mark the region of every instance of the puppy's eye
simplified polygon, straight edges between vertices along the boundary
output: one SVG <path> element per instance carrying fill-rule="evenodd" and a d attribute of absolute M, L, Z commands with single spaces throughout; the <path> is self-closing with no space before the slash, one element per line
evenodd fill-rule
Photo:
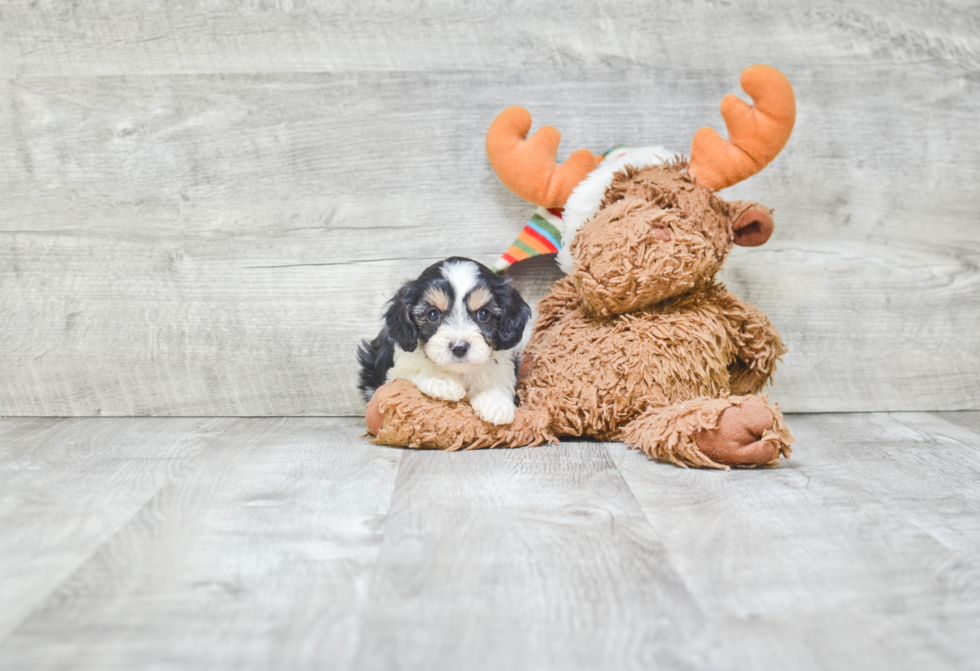
<path fill-rule="evenodd" d="M 430 308 L 426 314 L 426 318 L 431 322 L 435 322 L 440 320 L 441 314 L 439 310 L 434 308 Z"/>
<path fill-rule="evenodd" d="M 490 316 L 489 310 L 485 308 L 480 308 L 476 313 L 476 319 L 481 322 L 484 322 L 488 320 Z"/>

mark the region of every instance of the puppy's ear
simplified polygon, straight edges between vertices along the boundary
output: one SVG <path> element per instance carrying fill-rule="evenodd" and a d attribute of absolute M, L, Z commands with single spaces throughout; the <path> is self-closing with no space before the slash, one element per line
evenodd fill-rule
<path fill-rule="evenodd" d="M 419 335 L 418 330 L 411 316 L 410 312 L 415 301 L 415 293 L 414 286 L 406 283 L 389 303 L 385 316 L 386 328 L 390 336 L 403 351 L 410 352 L 417 348 Z"/>
<path fill-rule="evenodd" d="M 501 315 L 498 321 L 495 342 L 495 347 L 500 350 L 506 350 L 514 347 L 520 343 L 527 323 L 532 313 L 531 309 L 518 292 L 508 281 L 504 281 L 495 287 L 495 294 L 497 302 L 501 309 Z"/>

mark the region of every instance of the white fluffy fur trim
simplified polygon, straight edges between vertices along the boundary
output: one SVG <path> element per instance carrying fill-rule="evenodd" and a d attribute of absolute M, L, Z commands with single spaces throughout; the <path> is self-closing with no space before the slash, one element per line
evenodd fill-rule
<path fill-rule="evenodd" d="M 563 218 L 562 245 L 557 254 L 557 260 L 564 273 L 571 273 L 575 266 L 570 251 L 570 246 L 578 230 L 595 216 L 615 173 L 627 166 L 638 168 L 665 163 L 675 157 L 674 153 L 660 146 L 631 148 L 623 155 L 615 159 L 606 159 L 581 182 L 577 185 L 568 198 L 564 206 Z"/>

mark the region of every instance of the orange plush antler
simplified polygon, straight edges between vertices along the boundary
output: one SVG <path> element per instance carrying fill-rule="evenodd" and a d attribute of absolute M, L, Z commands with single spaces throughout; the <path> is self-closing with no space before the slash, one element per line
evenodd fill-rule
<path fill-rule="evenodd" d="M 689 170 L 699 185 L 712 190 L 719 190 L 737 183 L 759 172 L 776 157 L 788 140 L 794 126 L 796 113 L 795 98 L 791 84 L 781 72 L 767 65 L 752 65 L 741 73 L 741 86 L 754 101 L 753 107 L 730 93 L 721 102 L 721 111 L 726 123 L 730 140 L 724 140 L 712 129 L 703 126 L 693 138 Z"/>
<path fill-rule="evenodd" d="M 531 203 L 550 208 L 561 208 L 576 185 L 597 166 L 597 159 L 590 150 L 582 149 L 574 152 L 561 166 L 557 166 L 555 158 L 560 140 L 560 132 L 552 126 L 543 126 L 531 138 L 526 139 L 532 121 L 530 113 L 522 107 L 513 105 L 498 115 L 489 128 L 486 139 L 486 150 L 490 163 L 500 180 L 517 195 Z"/>

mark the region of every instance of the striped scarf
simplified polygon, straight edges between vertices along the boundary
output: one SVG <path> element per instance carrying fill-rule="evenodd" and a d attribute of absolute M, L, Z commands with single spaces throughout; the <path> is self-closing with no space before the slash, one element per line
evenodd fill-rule
<path fill-rule="evenodd" d="M 556 254 L 561 245 L 562 237 L 562 211 L 558 209 L 550 209 L 539 207 L 514 242 L 501 257 L 491 268 L 495 273 L 503 273 L 514 263 L 535 256 L 551 254 Z"/>

